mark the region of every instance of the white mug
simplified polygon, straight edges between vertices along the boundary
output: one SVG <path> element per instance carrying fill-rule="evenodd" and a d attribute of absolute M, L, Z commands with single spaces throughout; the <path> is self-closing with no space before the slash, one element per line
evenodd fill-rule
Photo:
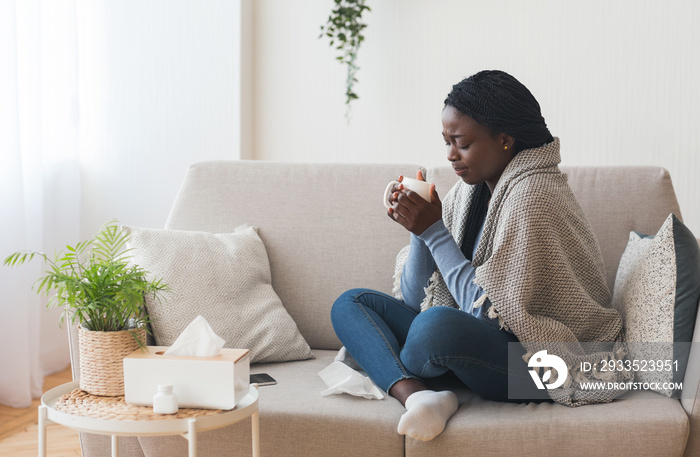
<path fill-rule="evenodd" d="M 401 182 L 404 188 L 411 190 L 419 194 L 424 199 L 427 201 L 431 201 L 430 194 L 430 183 L 410 178 L 404 177 Z M 399 185 L 399 181 L 392 181 L 387 186 L 385 191 L 383 200 L 384 206 L 388 209 L 392 206 L 388 203 L 392 185 Z"/>

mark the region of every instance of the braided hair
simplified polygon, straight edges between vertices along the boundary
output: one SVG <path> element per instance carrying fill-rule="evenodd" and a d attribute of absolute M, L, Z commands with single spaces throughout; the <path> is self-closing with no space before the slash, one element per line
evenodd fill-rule
<path fill-rule="evenodd" d="M 554 140 L 541 113 L 539 104 L 529 90 L 514 77 L 502 71 L 494 70 L 486 70 L 475 74 L 454 85 L 444 103 L 471 117 L 479 124 L 490 129 L 493 134 L 505 133 L 514 138 L 513 150 L 515 154 L 521 150 L 539 147 Z M 472 254 L 477 237 L 486 216 L 491 193 L 486 183 L 476 185 L 466 221 L 461 249 L 467 259 L 472 260 Z"/>

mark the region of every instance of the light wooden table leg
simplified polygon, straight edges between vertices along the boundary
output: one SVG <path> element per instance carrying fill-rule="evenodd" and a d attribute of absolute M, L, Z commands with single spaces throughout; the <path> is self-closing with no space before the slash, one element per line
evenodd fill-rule
<path fill-rule="evenodd" d="M 111 439 L 111 453 L 112 457 L 118 457 L 119 455 L 119 449 L 118 436 L 112 434 Z"/>
<path fill-rule="evenodd" d="M 196 419 L 190 419 L 188 422 L 188 433 L 187 437 L 188 441 L 188 453 L 189 457 L 197 457 L 197 449 L 196 426 Z"/>
<path fill-rule="evenodd" d="M 39 457 L 46 457 L 46 441 L 47 411 L 47 407 L 44 405 L 40 405 L 38 409 L 38 453 Z"/>
<path fill-rule="evenodd" d="M 253 457 L 260 457 L 260 449 L 259 426 L 259 412 L 255 411 L 251 416 L 252 440 L 252 445 Z"/>

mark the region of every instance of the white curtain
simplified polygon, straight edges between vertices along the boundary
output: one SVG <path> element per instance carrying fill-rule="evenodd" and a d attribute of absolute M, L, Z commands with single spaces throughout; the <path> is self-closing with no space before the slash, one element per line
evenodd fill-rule
<path fill-rule="evenodd" d="M 2 216 L 0 239 L 0 255 L 3 259 L 12 252 L 24 249 L 40 250 L 52 255 L 55 249 L 79 241 L 80 215 L 80 175 L 78 143 L 76 18 L 74 1 L 0 0 L 0 209 Z M 66 330 L 59 328 L 60 310 L 46 311 L 45 300 L 30 289 L 44 269 L 41 261 L 35 259 L 32 263 L 13 268 L 0 265 L 0 320 L 3 326 L 0 336 L 0 403 L 16 407 L 26 407 L 40 394 L 44 375 L 65 368 L 69 362 Z"/>
<path fill-rule="evenodd" d="M 0 261 L 15 250 L 30 249 L 49 253 L 90 237 L 106 222 L 116 219 L 122 224 L 162 228 L 189 164 L 204 160 L 238 159 L 241 154 L 241 49 L 252 50 L 250 41 L 241 40 L 241 23 L 252 21 L 250 5 L 243 9 L 244 0 L 148 0 L 0 0 Z M 67 332 L 58 326 L 60 312 L 45 310 L 46 297 L 39 297 L 29 289 L 44 269 L 37 258 L 32 263 L 11 269 L 0 264 L 0 403 L 26 407 L 40 392 L 42 379 L 47 373 L 65 368 L 69 362 Z"/>

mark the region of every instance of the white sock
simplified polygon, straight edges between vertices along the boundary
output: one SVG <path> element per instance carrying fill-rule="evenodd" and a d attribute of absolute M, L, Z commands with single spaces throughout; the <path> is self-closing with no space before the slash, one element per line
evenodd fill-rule
<path fill-rule="evenodd" d="M 458 398 L 452 391 L 441 391 L 423 390 L 411 394 L 405 401 L 406 412 L 402 416 L 398 425 L 398 433 L 423 441 L 430 441 L 443 431 L 447 422 L 458 409 Z"/>

